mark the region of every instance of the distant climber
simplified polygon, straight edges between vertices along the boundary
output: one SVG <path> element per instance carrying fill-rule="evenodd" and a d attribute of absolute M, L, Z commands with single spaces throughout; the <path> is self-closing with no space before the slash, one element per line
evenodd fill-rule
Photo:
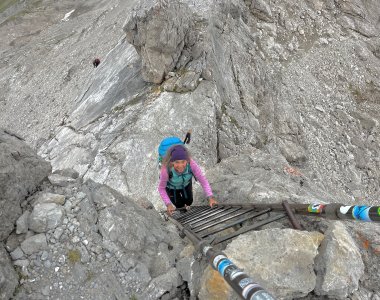
<path fill-rule="evenodd" d="M 99 58 L 95 58 L 93 61 L 93 64 L 94 68 L 97 68 L 100 63 L 100 59 Z"/>
<path fill-rule="evenodd" d="M 175 145 L 168 149 L 164 158 L 163 158 L 158 189 L 159 193 L 167 208 L 167 214 L 172 215 L 176 208 L 188 208 L 193 202 L 192 179 L 194 177 L 201 185 L 211 207 L 218 204 L 214 197 L 209 183 L 198 165 L 191 157 L 188 151 L 184 145 Z"/>

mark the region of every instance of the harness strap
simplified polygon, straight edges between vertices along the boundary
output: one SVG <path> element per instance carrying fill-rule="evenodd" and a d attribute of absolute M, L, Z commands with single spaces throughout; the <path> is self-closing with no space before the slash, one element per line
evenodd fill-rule
<path fill-rule="evenodd" d="M 181 188 L 178 188 L 173 185 L 171 185 L 169 181 L 167 184 L 168 188 L 174 190 L 174 204 L 176 204 L 176 191 L 182 189 L 185 199 L 188 199 L 188 195 L 186 191 L 186 187 L 192 182 L 187 183 L 189 184 L 185 186 L 185 183 L 184 174 L 181 174 L 182 180 L 183 181 L 182 186 Z M 193 177 L 195 176 L 192 173 Z"/>
<path fill-rule="evenodd" d="M 185 199 L 188 199 L 186 190 L 185 189 L 184 182 L 185 184 L 184 177 L 185 176 L 181 175 L 182 177 L 183 183 L 182 187 Z M 190 182 L 189 183 L 190 185 Z"/>

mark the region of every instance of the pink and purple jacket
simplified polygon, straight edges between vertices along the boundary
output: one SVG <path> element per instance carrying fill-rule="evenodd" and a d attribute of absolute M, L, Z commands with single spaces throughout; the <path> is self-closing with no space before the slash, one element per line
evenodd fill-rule
<path fill-rule="evenodd" d="M 190 167 L 193 174 L 197 180 L 201 185 L 206 196 L 207 197 L 209 197 L 213 195 L 212 190 L 207 180 L 199 166 L 193 159 L 190 159 Z M 160 178 L 158 187 L 158 191 L 160 195 L 166 206 L 167 206 L 172 203 L 171 202 L 169 197 L 166 191 L 166 187 L 169 180 L 169 176 L 168 171 L 166 167 L 162 167 L 161 170 L 160 174 Z"/>

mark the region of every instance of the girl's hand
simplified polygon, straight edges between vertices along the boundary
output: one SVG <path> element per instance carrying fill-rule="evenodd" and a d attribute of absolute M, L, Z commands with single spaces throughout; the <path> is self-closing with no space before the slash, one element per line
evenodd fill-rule
<path fill-rule="evenodd" d="M 211 208 L 219 203 L 215 200 L 215 198 L 214 197 L 210 197 L 209 200 L 209 205 Z"/>
<path fill-rule="evenodd" d="M 169 216 L 173 216 L 172 215 L 176 208 L 175 207 L 173 204 L 169 204 L 167 207 L 167 212 Z"/>

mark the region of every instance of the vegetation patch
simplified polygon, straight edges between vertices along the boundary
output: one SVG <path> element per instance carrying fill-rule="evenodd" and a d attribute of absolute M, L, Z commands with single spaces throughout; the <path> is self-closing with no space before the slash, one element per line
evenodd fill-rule
<path fill-rule="evenodd" d="M 349 89 L 355 100 L 355 101 L 359 103 L 364 102 L 367 100 L 361 91 L 358 87 L 356 87 L 350 83 L 349 85 Z"/>
<path fill-rule="evenodd" d="M 23 271 L 22 273 L 22 268 L 19 266 L 15 266 L 15 270 L 19 278 L 19 280 L 27 280 L 28 278 L 28 277 Z"/>
<path fill-rule="evenodd" d="M 68 261 L 72 264 L 74 264 L 80 261 L 81 257 L 80 251 L 76 249 L 72 249 L 74 250 L 69 250 L 67 255 Z"/>
<path fill-rule="evenodd" d="M 88 282 L 92 281 L 95 277 L 95 273 L 93 271 L 89 270 L 88 270 L 86 274 L 86 281 Z"/>
<path fill-rule="evenodd" d="M 17 3 L 17 0 L 4 0 L 0 1 L 0 13 L 4 12 L 6 9 L 16 3 Z"/>
<path fill-rule="evenodd" d="M 230 116 L 229 117 L 232 124 L 234 124 L 237 128 L 241 128 L 240 127 L 237 121 L 234 117 Z"/>
<path fill-rule="evenodd" d="M 146 99 L 146 94 L 143 92 L 141 92 L 141 93 L 132 98 L 131 98 L 128 100 L 126 100 L 122 103 L 113 107 L 111 110 L 112 113 L 120 113 L 124 111 L 127 107 L 130 107 L 140 103 L 144 103 L 145 97 Z"/>
<path fill-rule="evenodd" d="M 229 121 L 238 128 L 242 129 L 241 128 L 241 127 L 236 119 L 232 116 L 227 113 L 227 108 L 225 104 L 223 104 L 221 105 L 221 109 L 222 115 L 223 115 L 227 116 Z"/>
<path fill-rule="evenodd" d="M 164 89 L 161 85 L 155 85 L 153 86 L 152 87 L 151 92 L 156 95 L 158 95 L 165 90 Z"/>
<path fill-rule="evenodd" d="M 371 81 L 367 83 L 364 87 L 360 88 L 356 86 L 354 86 L 351 82 L 349 85 L 349 89 L 355 100 L 358 104 L 365 102 L 379 103 L 380 89 L 379 85 L 378 87 L 371 79 Z"/>

